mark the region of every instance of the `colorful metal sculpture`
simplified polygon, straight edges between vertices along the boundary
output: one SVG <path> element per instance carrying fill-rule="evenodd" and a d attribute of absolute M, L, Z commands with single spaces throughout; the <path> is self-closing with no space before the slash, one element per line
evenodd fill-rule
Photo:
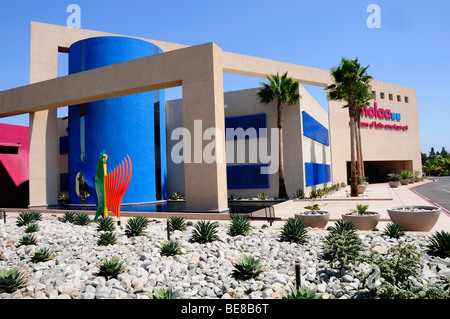
<path fill-rule="evenodd" d="M 98 199 L 97 212 L 94 221 L 96 221 L 99 216 L 108 217 L 108 209 L 119 219 L 118 224 L 120 225 L 121 220 L 120 217 L 120 209 L 122 200 L 131 180 L 132 168 L 131 160 L 128 155 L 116 168 L 107 174 L 106 163 L 108 157 L 103 151 L 97 163 L 95 178 L 95 186 Z"/>

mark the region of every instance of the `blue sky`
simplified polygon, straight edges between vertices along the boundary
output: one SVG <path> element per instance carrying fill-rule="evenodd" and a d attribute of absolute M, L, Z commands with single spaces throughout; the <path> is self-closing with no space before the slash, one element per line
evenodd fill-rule
<path fill-rule="evenodd" d="M 0 91 L 29 84 L 29 54 L 30 22 L 35 21 L 61 25 L 65 25 L 69 15 L 66 11 L 67 6 L 73 3 L 81 7 L 81 28 L 192 45 L 214 42 L 227 51 L 326 69 L 337 65 L 341 56 L 358 57 L 363 65 L 370 65 L 368 72 L 377 80 L 417 88 L 421 144 L 422 151 L 428 153 L 432 146 L 440 151 L 443 146 L 450 151 L 450 104 L 447 94 L 450 87 L 450 0 L 421 1 L 413 0 L 318 0 L 314 1 L 292 0 L 230 0 L 226 1 L 210 0 L 69 0 L 25 0 L 10 1 L 0 0 Z M 226 91 L 260 86 L 262 79 L 233 75 L 224 75 L 224 87 Z M 381 28 L 367 28 L 366 19 L 371 14 L 366 12 L 367 7 L 371 3 L 379 5 L 381 12 Z M 326 108 L 326 99 L 324 89 L 306 86 L 313 96 Z M 0 119 L 0 123 L 28 125 L 28 115 L 11 118 Z M 167 93 L 168 99 L 181 97 L 181 89 L 170 89 Z M 60 75 L 67 74 L 66 57 L 62 56 Z"/>

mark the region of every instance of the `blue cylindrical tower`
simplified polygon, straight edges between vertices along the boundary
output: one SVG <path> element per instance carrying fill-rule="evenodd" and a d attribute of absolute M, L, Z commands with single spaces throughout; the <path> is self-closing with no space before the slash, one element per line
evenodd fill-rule
<path fill-rule="evenodd" d="M 86 198 L 86 203 L 96 204 L 97 200 L 94 181 L 96 163 L 102 151 L 108 155 L 107 166 L 108 172 L 121 163 L 124 157 L 128 154 L 132 162 L 133 172 L 129 187 L 123 199 L 122 203 L 143 203 L 167 198 L 166 180 L 167 176 L 164 90 L 159 90 L 92 102 L 80 105 L 69 106 L 69 194 L 71 204 L 83 203 L 76 190 L 76 186 L 82 174 L 92 195 Z M 72 74 L 161 53 L 161 49 L 151 43 L 138 39 L 122 37 L 108 37 L 89 38 L 75 43 L 69 48 L 69 74 Z"/>

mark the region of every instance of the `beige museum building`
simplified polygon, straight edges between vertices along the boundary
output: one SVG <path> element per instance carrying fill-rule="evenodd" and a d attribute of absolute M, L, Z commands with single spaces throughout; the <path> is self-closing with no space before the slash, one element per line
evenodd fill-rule
<path fill-rule="evenodd" d="M 57 108 L 174 87 L 182 86 L 182 99 L 165 101 L 159 112 L 165 112 L 165 123 L 158 123 L 165 131 L 165 140 L 158 150 L 165 153 L 165 170 L 159 172 L 164 184 L 164 192 L 156 199 L 165 199 L 176 191 L 186 196 L 186 209 L 193 211 L 224 212 L 228 210 L 227 197 L 231 193 L 243 197 L 255 196 L 261 192 L 273 197 L 278 195 L 278 173 L 263 174 L 268 165 L 263 157 L 251 157 L 263 144 L 271 152 L 272 129 L 277 127 L 276 104 L 266 105 L 260 103 L 256 94 L 258 88 L 227 92 L 223 92 L 223 72 L 265 79 L 266 75 L 288 72 L 289 76 L 303 84 L 324 87 L 332 83 L 329 70 L 320 69 L 223 51 L 217 44 L 211 43 L 192 46 L 48 24 L 31 22 L 30 85 L 0 92 L 0 116 L 4 117 L 26 113 L 30 113 L 30 207 L 54 205 L 58 204 L 58 194 L 67 191 L 63 184 L 76 182 L 68 179 L 69 155 L 61 150 L 61 141 L 67 134 L 67 121 L 57 118 Z M 327 111 L 317 102 L 304 86 L 300 85 L 301 100 L 296 104 L 285 108 L 283 134 L 285 178 L 288 195 L 293 196 L 298 189 L 303 189 L 307 195 L 310 190 L 349 181 L 350 144 L 348 111 L 341 102 L 329 101 Z M 421 165 L 418 110 L 416 89 L 373 79 L 371 83 L 376 99 L 364 111 L 361 121 L 361 135 L 365 172 L 371 182 L 384 182 L 387 173 L 405 170 L 421 170 Z M 161 49 L 162 53 L 89 70 L 58 78 L 58 52 L 68 52 L 73 43 L 89 38 L 110 36 L 131 38 L 151 43 Z M 216 134 L 221 150 L 215 154 L 220 157 L 215 162 L 175 161 L 172 151 L 181 145 L 188 147 L 188 139 L 173 138 L 176 128 L 186 128 L 194 137 L 195 123 L 201 120 L 203 131 L 209 128 L 222 132 L 238 128 L 255 128 L 258 133 L 254 136 L 235 137 L 224 134 Z M 230 149 L 236 150 L 241 142 L 246 153 L 244 161 L 236 151 L 230 157 Z M 200 143 L 203 150 L 212 142 L 207 139 L 195 142 L 193 137 L 190 143 Z"/>

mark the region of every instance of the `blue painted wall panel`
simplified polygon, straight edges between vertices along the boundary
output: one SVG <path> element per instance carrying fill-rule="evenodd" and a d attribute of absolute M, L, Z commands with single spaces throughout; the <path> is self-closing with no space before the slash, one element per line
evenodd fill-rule
<path fill-rule="evenodd" d="M 305 165 L 305 171 L 306 187 L 312 186 L 325 183 L 331 181 L 331 166 L 327 164 L 322 164 L 306 162 Z"/>
<path fill-rule="evenodd" d="M 328 129 L 321 124 L 317 121 L 314 118 L 304 111 L 302 111 L 303 125 L 303 134 L 308 137 L 312 139 L 325 145 L 329 146 L 329 134 Z"/>
<path fill-rule="evenodd" d="M 227 189 L 241 189 L 264 188 L 269 188 L 269 174 L 261 174 L 261 168 L 267 167 L 267 164 L 252 164 L 248 165 L 239 165 L 227 166 Z"/>
<path fill-rule="evenodd" d="M 69 150 L 69 144 L 68 146 L 69 140 L 68 136 L 61 136 L 60 138 L 59 153 L 62 154 L 68 154 Z"/>
<path fill-rule="evenodd" d="M 241 128 L 245 131 L 250 128 L 254 128 L 256 132 L 256 138 L 262 137 L 266 137 L 266 133 L 264 136 L 260 136 L 259 128 L 267 128 L 266 123 L 266 113 L 261 114 L 257 114 L 249 115 L 242 116 L 230 117 L 225 118 L 225 129 L 230 128 L 234 129 Z M 232 138 L 232 136 L 229 136 L 226 131 L 226 138 L 227 140 Z M 235 140 L 239 138 L 236 134 L 234 137 Z M 248 139 L 250 137 L 247 135 L 245 135 L 245 139 Z"/>

